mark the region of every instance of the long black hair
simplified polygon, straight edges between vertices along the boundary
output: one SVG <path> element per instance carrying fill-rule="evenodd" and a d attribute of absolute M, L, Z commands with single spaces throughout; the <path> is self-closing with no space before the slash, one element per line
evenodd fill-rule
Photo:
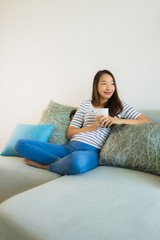
<path fill-rule="evenodd" d="M 92 103 L 95 107 L 100 105 L 100 95 L 98 91 L 98 87 L 99 81 L 101 77 L 103 74 L 107 74 L 111 76 L 113 80 L 115 88 L 115 90 L 112 96 L 106 102 L 104 106 L 105 108 L 109 108 L 109 115 L 113 117 L 118 115 L 123 110 L 123 106 L 118 94 L 118 92 L 114 75 L 108 70 L 101 70 L 96 73 L 96 74 L 93 81 L 92 98 Z"/>

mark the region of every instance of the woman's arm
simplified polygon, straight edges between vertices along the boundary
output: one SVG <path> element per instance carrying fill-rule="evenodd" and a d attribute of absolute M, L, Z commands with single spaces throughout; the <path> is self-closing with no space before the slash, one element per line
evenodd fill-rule
<path fill-rule="evenodd" d="M 69 126 L 67 132 L 67 139 L 69 140 L 76 134 L 83 132 L 87 132 L 96 130 L 98 126 L 99 125 L 95 122 L 96 123 L 90 126 L 79 128 L 77 128 L 73 126 Z"/>
<path fill-rule="evenodd" d="M 109 127 L 113 125 L 114 124 L 120 124 L 133 125 L 147 123 L 150 121 L 148 118 L 141 114 L 140 116 L 139 116 L 135 119 L 126 119 L 116 118 L 109 116 L 106 117 L 102 116 L 97 117 L 97 119 L 99 126 L 104 127 Z"/>

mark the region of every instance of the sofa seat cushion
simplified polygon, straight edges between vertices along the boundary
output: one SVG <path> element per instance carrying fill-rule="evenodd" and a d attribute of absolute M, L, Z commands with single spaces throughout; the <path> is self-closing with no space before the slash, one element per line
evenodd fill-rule
<path fill-rule="evenodd" d="M 8 157 L 0 156 L 0 202 L 1 202 L 12 196 L 16 194 L 24 191 L 42 184 L 55 179 L 59 177 L 60 175 L 44 170 L 35 168 L 27 165 L 24 162 L 23 158 L 17 157 Z"/>
<path fill-rule="evenodd" d="M 159 239 L 160 233 L 159 223 L 160 219 L 159 208 L 160 210 L 160 196 L 159 192 L 160 180 L 158 176 L 138 171 L 113 167 L 102 166 L 84 174 L 72 176 L 64 176 L 18 195 L 4 202 L 0 206 L 0 230 L 3 240 L 11 239 L 14 240 L 32 240 L 36 239 L 41 240 L 67 240 L 83 240 L 122 240 L 126 239 L 133 240 L 139 240 L 146 239 L 148 240 Z"/>

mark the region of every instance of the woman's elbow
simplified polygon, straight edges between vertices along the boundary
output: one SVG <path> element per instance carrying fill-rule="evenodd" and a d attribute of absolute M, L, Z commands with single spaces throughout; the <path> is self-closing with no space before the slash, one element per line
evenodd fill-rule
<path fill-rule="evenodd" d="M 71 135 L 67 129 L 66 137 L 69 141 L 71 139 Z"/>
<path fill-rule="evenodd" d="M 68 127 L 66 135 L 67 139 L 70 140 L 71 139 L 73 135 L 73 131 L 71 127 Z"/>
<path fill-rule="evenodd" d="M 147 117 L 143 115 L 140 115 L 137 119 L 141 120 L 142 123 L 149 123 L 151 120 Z"/>

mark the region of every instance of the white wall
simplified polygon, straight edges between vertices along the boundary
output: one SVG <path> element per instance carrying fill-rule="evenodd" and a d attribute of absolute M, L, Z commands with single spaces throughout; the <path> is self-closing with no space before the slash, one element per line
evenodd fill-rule
<path fill-rule="evenodd" d="M 93 77 L 98 70 L 106 68 L 112 71 L 116 77 L 120 95 L 121 97 L 137 108 L 160 108 L 160 98 L 159 94 L 160 82 L 160 0 L 154 0 L 59 0 L 0 0 L 0 62 L 1 66 L 0 75 L 0 108 L 1 112 L 0 129 L 0 146 L 3 146 L 17 123 L 36 123 L 39 121 L 42 111 L 47 105 L 50 99 L 58 102 L 77 106 L 82 100 L 91 96 L 91 89 Z"/>

